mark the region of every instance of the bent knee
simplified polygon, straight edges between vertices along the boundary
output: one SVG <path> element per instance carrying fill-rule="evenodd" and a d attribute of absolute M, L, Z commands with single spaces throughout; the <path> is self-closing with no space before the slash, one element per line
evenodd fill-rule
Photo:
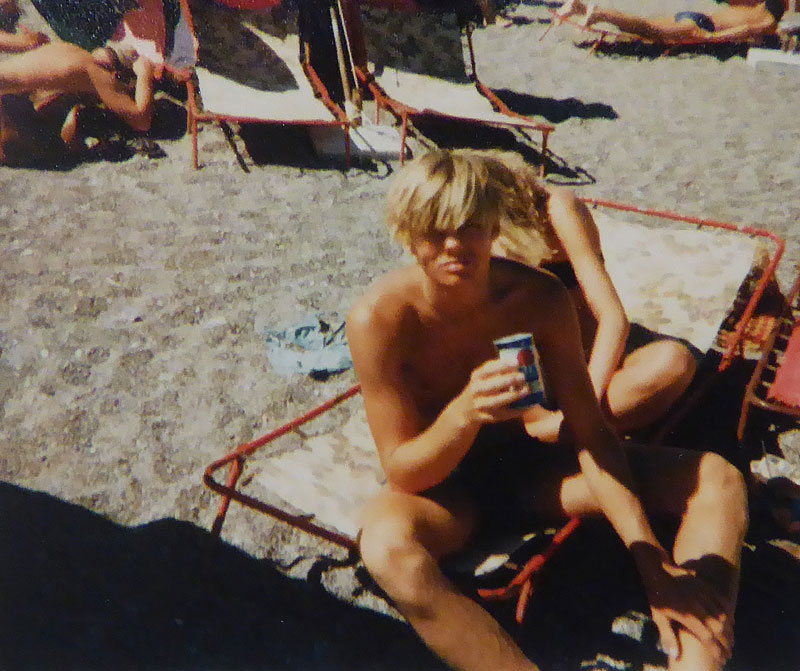
<path fill-rule="evenodd" d="M 699 466 L 696 498 L 720 507 L 728 512 L 731 523 L 746 529 L 748 520 L 747 503 L 747 489 L 744 477 L 740 471 L 724 458 L 717 454 L 708 452 L 702 455 Z"/>
<path fill-rule="evenodd" d="M 364 526 L 360 539 L 360 550 L 362 559 L 370 574 L 376 581 L 398 605 L 407 607 L 420 602 L 425 597 L 425 586 L 431 573 L 439 570 L 437 561 L 414 536 L 412 530 L 404 523 L 393 520 L 374 521 L 370 524 Z"/>
<path fill-rule="evenodd" d="M 655 390 L 672 389 L 679 393 L 683 391 L 689 385 L 696 371 L 696 362 L 689 349 L 682 343 L 671 340 L 662 340 L 650 344 L 640 351 L 641 358 L 647 360 L 641 362 L 642 382 L 651 386 Z"/>

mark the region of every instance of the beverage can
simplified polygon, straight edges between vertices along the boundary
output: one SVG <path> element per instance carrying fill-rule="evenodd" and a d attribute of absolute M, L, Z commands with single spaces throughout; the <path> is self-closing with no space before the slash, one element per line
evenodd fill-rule
<path fill-rule="evenodd" d="M 546 397 L 538 363 L 538 357 L 531 334 L 519 333 L 495 340 L 494 343 L 498 351 L 498 356 L 502 360 L 517 364 L 525 379 L 530 389 L 530 393 L 524 397 L 511 403 L 510 407 L 514 409 L 525 409 L 537 404 L 546 406 Z"/>

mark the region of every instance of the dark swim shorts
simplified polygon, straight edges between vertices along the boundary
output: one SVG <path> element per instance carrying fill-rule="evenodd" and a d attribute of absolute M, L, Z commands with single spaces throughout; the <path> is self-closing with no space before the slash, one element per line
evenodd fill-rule
<path fill-rule="evenodd" d="M 480 529 L 515 529 L 529 516 L 536 493 L 533 485 L 556 455 L 557 448 L 545 445 L 527 435 L 521 423 L 507 422 L 497 424 L 490 424 L 483 427 L 470 450 L 457 467 L 442 483 L 425 491 L 423 495 L 435 499 L 448 493 L 467 496 L 474 504 L 478 512 Z"/>
<path fill-rule="evenodd" d="M 688 19 L 692 21 L 702 30 L 709 32 L 715 32 L 716 28 L 711 18 L 707 15 L 703 13 L 691 11 L 682 11 L 674 14 L 674 21 L 679 22 L 682 20 Z"/>

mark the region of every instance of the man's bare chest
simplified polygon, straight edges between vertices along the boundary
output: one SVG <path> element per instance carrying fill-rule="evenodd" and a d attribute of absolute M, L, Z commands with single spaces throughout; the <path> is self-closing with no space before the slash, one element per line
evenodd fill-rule
<path fill-rule="evenodd" d="M 497 355 L 492 341 L 499 336 L 497 325 L 487 322 L 456 325 L 421 326 L 409 344 L 404 369 L 407 385 L 421 407 L 429 408 L 433 413 L 437 413 L 463 390 L 475 368 Z"/>

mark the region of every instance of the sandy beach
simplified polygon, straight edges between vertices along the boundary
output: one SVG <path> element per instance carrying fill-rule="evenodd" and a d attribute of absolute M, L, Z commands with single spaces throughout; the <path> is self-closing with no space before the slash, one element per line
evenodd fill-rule
<path fill-rule="evenodd" d="M 203 469 L 215 458 L 355 384 L 352 370 L 322 381 L 277 374 L 267 360 L 263 329 L 287 327 L 311 314 L 335 323 L 371 281 L 404 260 L 382 225 L 383 198 L 396 162 L 371 168 L 332 166 L 313 157 L 301 132 L 279 129 L 266 132 L 258 162 L 245 154 L 249 172 L 242 171 L 220 128 L 205 126 L 200 135 L 202 169 L 192 170 L 190 138 L 177 132 L 180 114 L 157 141 L 166 156 L 85 163 L 66 170 L 0 169 L 0 465 L 4 586 L 12 591 L 0 637 L 0 668 L 329 669 L 439 668 L 401 623 L 362 611 L 284 576 L 305 576 L 309 571 L 340 596 L 368 605 L 375 602 L 352 592 L 353 567 L 320 566 L 318 543 L 264 517 L 232 506 L 219 547 L 208 535 L 218 501 L 201 483 Z M 745 49 L 723 49 L 666 56 L 587 53 L 577 32 L 564 25 L 540 40 L 555 4 L 530 0 L 510 8 L 513 26 L 480 28 L 475 36 L 479 75 L 519 112 L 539 115 L 553 123 L 549 181 L 573 186 L 579 194 L 763 228 L 787 239 L 778 282 L 788 290 L 800 255 L 800 123 L 800 70 L 755 70 L 745 62 Z M 775 641 L 797 640 L 800 613 L 783 595 L 797 589 L 800 573 L 786 563 L 787 583 L 776 582 L 772 596 L 784 611 L 769 619 Z M 774 643 L 772 663 L 760 668 L 746 652 L 730 668 L 795 669 L 800 653 Z M 515 144 L 509 132 L 472 133 L 448 128 L 454 144 Z M 614 0 L 617 8 L 661 15 L 685 8 L 684 0 L 642 3 Z M 44 22 L 24 0 L 25 21 L 40 28 Z M 563 665 L 550 668 L 581 668 L 564 642 Z M 363 656 L 342 651 L 348 642 L 366 645 Z M 753 608 L 764 595 L 752 590 L 743 600 Z M 375 633 L 369 645 L 352 633 L 357 630 Z M 756 646 L 756 626 L 739 638 Z M 537 145 L 518 148 L 538 161 Z M 340 422 L 344 409 L 322 421 Z M 787 427 L 786 445 L 799 442 Z"/>

